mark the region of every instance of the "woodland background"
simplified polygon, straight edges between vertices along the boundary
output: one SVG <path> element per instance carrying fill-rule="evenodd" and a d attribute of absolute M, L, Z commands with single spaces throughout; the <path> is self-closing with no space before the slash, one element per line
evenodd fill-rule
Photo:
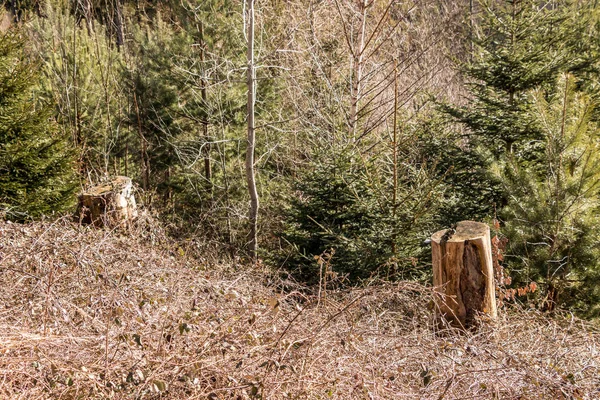
<path fill-rule="evenodd" d="M 6 220 L 24 222 L 73 211 L 77 191 L 115 175 L 131 176 L 139 187 L 136 196 L 147 212 L 160 220 L 170 236 L 182 241 L 200 238 L 202 251 L 227 259 L 255 259 L 290 280 L 310 285 L 327 280 L 341 288 L 374 279 L 430 281 L 429 249 L 424 242 L 433 232 L 465 219 L 489 222 L 498 235 L 495 240 L 500 298 L 551 312 L 559 305 L 589 318 L 598 315 L 600 297 L 599 198 L 600 180 L 598 87 L 600 32 L 598 5 L 596 1 L 468 0 L 337 0 L 327 1 L 139 0 L 4 0 L 0 59 L 0 206 Z M 255 70 L 255 167 L 258 196 L 258 260 L 247 244 L 252 243 L 246 170 L 249 68 Z M 255 6 L 253 63 L 247 61 L 250 3 Z"/>

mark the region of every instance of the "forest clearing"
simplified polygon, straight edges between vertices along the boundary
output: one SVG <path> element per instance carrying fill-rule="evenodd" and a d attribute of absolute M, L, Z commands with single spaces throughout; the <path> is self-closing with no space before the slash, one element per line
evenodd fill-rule
<path fill-rule="evenodd" d="M 3 0 L 0 11 L 0 399 L 488 399 L 600 399 L 600 354 L 600 3 L 594 0 Z"/>

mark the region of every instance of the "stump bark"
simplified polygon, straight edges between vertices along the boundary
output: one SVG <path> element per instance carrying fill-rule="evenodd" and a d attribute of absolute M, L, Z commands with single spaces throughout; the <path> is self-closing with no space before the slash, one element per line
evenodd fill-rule
<path fill-rule="evenodd" d="M 107 182 L 93 187 L 80 194 L 78 200 L 78 209 L 76 217 L 80 223 L 88 224 L 92 224 L 99 227 L 113 227 L 124 224 L 127 224 L 137 217 L 137 207 L 133 191 L 132 179 L 122 176 L 118 176 Z"/>
<path fill-rule="evenodd" d="M 453 326 L 465 329 L 471 327 L 475 324 L 475 316 L 479 313 L 485 313 L 494 320 L 497 316 L 490 234 L 490 229 L 486 224 L 470 221 L 461 221 L 456 227 L 455 231 L 449 230 L 441 230 L 431 236 L 433 272 L 433 283 L 437 291 L 435 299 L 439 315 Z"/>

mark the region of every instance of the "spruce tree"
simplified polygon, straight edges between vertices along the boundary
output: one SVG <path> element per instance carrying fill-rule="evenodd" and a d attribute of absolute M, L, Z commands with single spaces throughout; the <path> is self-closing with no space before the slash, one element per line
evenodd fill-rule
<path fill-rule="evenodd" d="M 403 147 L 401 153 L 406 162 L 399 170 L 396 188 L 398 192 L 396 202 L 389 193 L 393 186 L 392 175 L 382 158 L 365 159 L 355 147 L 344 143 L 331 146 L 326 149 L 315 149 L 307 163 L 294 181 L 292 188 L 296 194 L 290 201 L 284 216 L 284 230 L 281 235 L 284 243 L 290 245 L 277 255 L 277 262 L 285 267 L 297 278 L 309 283 L 317 283 L 321 266 L 317 260 L 326 259 L 331 272 L 347 277 L 350 283 L 375 276 L 385 276 L 389 278 L 410 278 L 422 279 L 430 269 L 418 261 L 426 251 L 428 257 L 430 252 L 422 243 L 429 235 L 439 204 L 441 185 L 434 171 L 424 165 L 418 165 L 417 159 L 424 163 L 418 146 Z"/>
<path fill-rule="evenodd" d="M 0 36 L 0 209 L 7 218 L 21 220 L 38 217 L 44 214 L 63 209 L 74 201 L 73 192 L 75 188 L 72 153 L 67 139 L 59 134 L 56 124 L 51 117 L 51 109 L 36 98 L 35 86 L 38 79 L 36 63 L 31 61 L 26 53 L 24 39 L 13 29 Z"/>
<path fill-rule="evenodd" d="M 539 150 L 537 141 L 544 138 L 540 128 L 531 117 L 532 105 L 529 91 L 540 87 L 552 91 L 558 76 L 561 72 L 579 69 L 584 62 L 571 46 L 580 32 L 569 14 L 575 12 L 573 7 L 562 6 L 555 8 L 542 8 L 536 0 L 507 0 L 497 1 L 481 0 L 480 5 L 483 12 L 474 40 L 474 52 L 472 61 L 464 64 L 464 71 L 468 81 L 470 100 L 465 107 L 445 107 L 446 111 L 470 129 L 469 141 L 475 145 L 482 145 L 497 159 L 508 153 L 518 153 L 523 157 L 534 157 Z"/>
<path fill-rule="evenodd" d="M 366 171 L 349 149 L 338 149 L 338 154 L 317 155 L 305 174 L 296 183 L 294 188 L 300 195 L 292 200 L 286 220 L 286 229 L 283 238 L 295 248 L 287 262 L 295 269 L 296 276 L 311 283 L 318 278 L 318 267 L 313 258 L 322 255 L 332 256 L 333 271 L 349 275 L 351 279 L 367 277 L 381 265 L 389 255 L 385 250 L 385 244 L 377 240 L 376 221 L 381 218 L 378 214 L 379 208 L 376 203 L 373 192 L 367 183 L 364 175 Z"/>

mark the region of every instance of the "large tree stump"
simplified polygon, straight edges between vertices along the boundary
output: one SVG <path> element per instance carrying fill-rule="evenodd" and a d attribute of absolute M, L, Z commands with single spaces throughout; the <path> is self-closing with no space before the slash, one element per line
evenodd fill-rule
<path fill-rule="evenodd" d="M 495 319 L 497 315 L 490 234 L 490 229 L 486 224 L 470 221 L 463 221 L 457 224 L 456 230 L 441 230 L 431 236 L 433 271 L 433 283 L 437 290 L 436 299 L 437 309 L 441 316 L 453 326 L 465 329 L 474 325 L 476 313 L 485 313 Z"/>
<path fill-rule="evenodd" d="M 123 224 L 129 223 L 137 217 L 137 208 L 131 179 L 123 176 L 117 176 L 110 181 L 91 188 L 87 190 L 79 196 L 77 218 L 81 223 L 92 224 L 96 226 L 113 227 Z"/>

